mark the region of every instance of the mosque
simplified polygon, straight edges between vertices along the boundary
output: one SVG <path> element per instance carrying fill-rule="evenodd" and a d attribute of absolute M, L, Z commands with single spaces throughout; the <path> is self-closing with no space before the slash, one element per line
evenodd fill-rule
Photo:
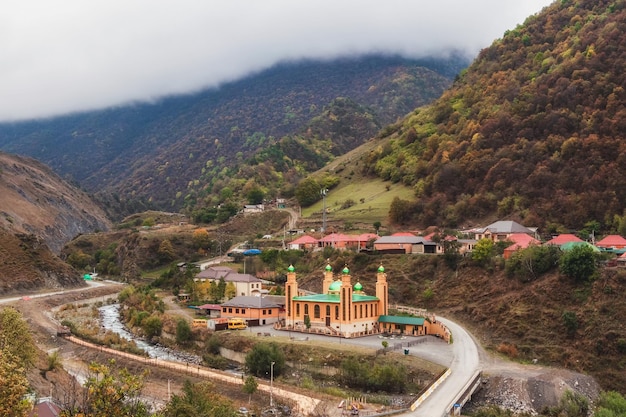
<path fill-rule="evenodd" d="M 348 338 L 384 333 L 403 335 L 416 335 L 436 334 L 447 339 L 447 328 L 435 320 L 434 314 L 426 317 L 393 316 L 389 314 L 388 286 L 387 275 L 382 264 L 378 269 L 376 274 L 375 295 L 366 295 L 360 282 L 352 283 L 352 277 L 346 265 L 337 278 L 328 264 L 323 272 L 322 294 L 307 294 L 299 290 L 294 266 L 289 266 L 285 288 L 285 319 L 275 327 L 285 330 L 323 334 Z"/>

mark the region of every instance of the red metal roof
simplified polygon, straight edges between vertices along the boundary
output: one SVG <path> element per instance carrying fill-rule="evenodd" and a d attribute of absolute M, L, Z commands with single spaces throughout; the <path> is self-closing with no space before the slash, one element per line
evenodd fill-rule
<path fill-rule="evenodd" d="M 292 244 L 298 245 L 307 244 L 311 244 L 316 243 L 319 241 L 313 237 L 308 235 L 305 235 L 298 238 L 291 242 L 289 243 Z"/>
<path fill-rule="evenodd" d="M 605 247 L 609 248 L 616 247 L 626 247 L 626 239 L 619 235 L 610 235 L 605 237 L 601 240 L 596 243 L 596 246 L 601 247 Z"/>
<path fill-rule="evenodd" d="M 566 243 L 571 242 L 581 242 L 582 240 L 575 235 L 573 234 L 561 234 L 546 242 L 544 243 L 547 244 L 557 245 L 559 246 Z"/>

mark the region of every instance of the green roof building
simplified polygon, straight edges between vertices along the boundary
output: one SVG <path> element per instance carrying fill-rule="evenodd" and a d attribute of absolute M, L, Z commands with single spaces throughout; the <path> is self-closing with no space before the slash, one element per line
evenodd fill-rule
<path fill-rule="evenodd" d="M 345 337 L 355 337 L 379 332 L 378 316 L 388 314 L 388 298 L 387 277 L 382 267 L 377 271 L 375 295 L 369 295 L 364 292 L 363 285 L 359 282 L 353 283 L 349 268 L 346 265 L 336 277 L 333 273 L 332 267 L 328 264 L 323 271 L 322 294 L 304 294 L 299 291 L 295 270 L 290 266 L 287 274 L 285 307 L 286 313 L 286 327 L 291 330 L 312 332 Z"/>

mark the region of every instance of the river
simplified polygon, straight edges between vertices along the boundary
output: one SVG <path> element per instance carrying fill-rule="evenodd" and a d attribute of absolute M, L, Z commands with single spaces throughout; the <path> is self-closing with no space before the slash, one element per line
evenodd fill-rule
<path fill-rule="evenodd" d="M 119 335 L 123 338 L 130 341 L 134 341 L 137 347 L 141 349 L 147 353 L 149 357 L 185 363 L 201 364 L 202 358 L 196 355 L 171 349 L 161 345 L 152 344 L 140 338 L 135 337 L 126 327 L 121 321 L 119 312 L 120 304 L 111 304 L 99 308 L 101 325 L 104 329 L 109 330 Z"/>

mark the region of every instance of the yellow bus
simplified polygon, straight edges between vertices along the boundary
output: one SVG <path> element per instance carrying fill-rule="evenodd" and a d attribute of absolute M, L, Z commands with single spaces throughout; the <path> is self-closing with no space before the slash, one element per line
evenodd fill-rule
<path fill-rule="evenodd" d="M 228 320 L 228 328 L 229 330 L 234 329 L 234 330 L 245 329 L 247 328 L 247 324 L 245 320 L 240 318 L 232 318 Z"/>
<path fill-rule="evenodd" d="M 207 319 L 194 319 L 192 323 L 192 327 L 195 328 L 199 327 L 203 328 L 207 328 L 208 327 L 208 323 Z"/>

